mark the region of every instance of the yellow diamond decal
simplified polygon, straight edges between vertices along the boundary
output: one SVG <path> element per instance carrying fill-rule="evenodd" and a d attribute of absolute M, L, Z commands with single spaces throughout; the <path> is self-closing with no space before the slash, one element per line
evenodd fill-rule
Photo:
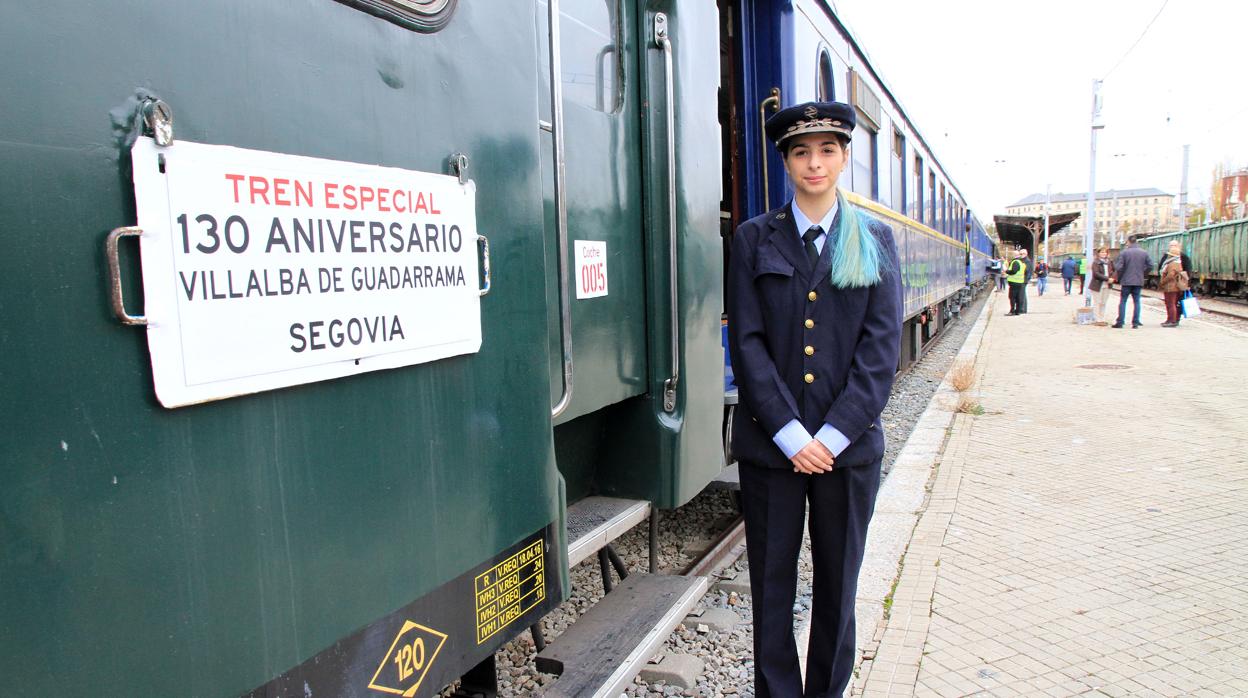
<path fill-rule="evenodd" d="M 407 620 L 396 636 L 367 688 L 381 692 L 408 697 L 414 696 L 445 642 L 447 635 L 409 620 Z"/>

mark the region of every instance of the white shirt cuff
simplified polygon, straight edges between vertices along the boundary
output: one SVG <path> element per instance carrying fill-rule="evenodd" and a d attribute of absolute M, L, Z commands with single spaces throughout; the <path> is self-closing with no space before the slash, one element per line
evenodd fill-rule
<path fill-rule="evenodd" d="M 825 423 L 816 434 L 814 438 L 818 439 L 834 456 L 839 456 L 850 444 L 850 440 L 838 430 L 829 424 Z"/>
<path fill-rule="evenodd" d="M 791 459 L 811 441 L 812 437 L 799 420 L 793 419 L 783 427 L 773 436 L 773 440 L 786 456 Z"/>

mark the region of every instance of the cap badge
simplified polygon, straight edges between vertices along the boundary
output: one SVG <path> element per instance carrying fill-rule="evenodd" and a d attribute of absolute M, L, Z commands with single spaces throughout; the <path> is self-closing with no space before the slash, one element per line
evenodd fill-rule
<path fill-rule="evenodd" d="M 814 119 L 818 114 L 817 109 L 812 105 L 807 107 L 804 111 L 805 116 L 810 119 Z"/>

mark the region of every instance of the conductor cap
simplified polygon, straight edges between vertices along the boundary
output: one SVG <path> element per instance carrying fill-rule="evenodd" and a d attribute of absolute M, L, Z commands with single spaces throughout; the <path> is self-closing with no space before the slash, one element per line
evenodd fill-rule
<path fill-rule="evenodd" d="M 789 138 L 812 133 L 836 133 L 848 141 L 852 139 L 852 133 L 856 123 L 856 115 L 853 108 L 847 104 L 839 102 L 807 102 L 782 109 L 766 121 L 765 128 L 766 134 L 778 148 Z"/>

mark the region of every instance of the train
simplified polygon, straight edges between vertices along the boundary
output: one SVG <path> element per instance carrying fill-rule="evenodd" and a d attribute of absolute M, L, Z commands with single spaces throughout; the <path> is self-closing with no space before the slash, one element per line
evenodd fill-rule
<path fill-rule="evenodd" d="M 1192 266 L 1192 288 L 1194 292 L 1207 295 L 1226 295 L 1248 298 L 1248 218 L 1214 223 L 1183 231 L 1173 231 L 1140 239 L 1139 243 L 1158 264 L 1165 256 L 1171 241 L 1178 240 L 1183 250 L 1190 258 Z M 1159 271 L 1155 268 L 1150 271 L 1149 286 L 1156 286 Z"/>
<path fill-rule="evenodd" d="M 724 471 L 723 269 L 735 225 L 788 199 L 780 157 L 763 139 L 763 121 L 780 106 L 821 98 L 851 102 L 861 116 L 842 186 L 850 205 L 893 226 L 904 270 L 906 321 L 902 363 L 912 362 L 984 282 L 994 244 L 911 119 L 827 0 L 457 2 L 400 0 L 98 4 L 53 0 L 0 7 L 6 117 L 0 124 L 0 164 L 9 181 L 0 223 L 9 250 L 1 262 L 4 436 L 0 445 L 0 661 L 9 696 L 85 690 L 101 695 L 433 696 L 455 681 L 490 692 L 494 652 L 568 598 L 570 566 L 597 555 L 607 572 L 611 537 L 687 502 Z M 627 575 L 634 594 L 692 606 L 707 582 L 648 571 Z M 579 670 L 555 661 L 559 686 Z"/>

